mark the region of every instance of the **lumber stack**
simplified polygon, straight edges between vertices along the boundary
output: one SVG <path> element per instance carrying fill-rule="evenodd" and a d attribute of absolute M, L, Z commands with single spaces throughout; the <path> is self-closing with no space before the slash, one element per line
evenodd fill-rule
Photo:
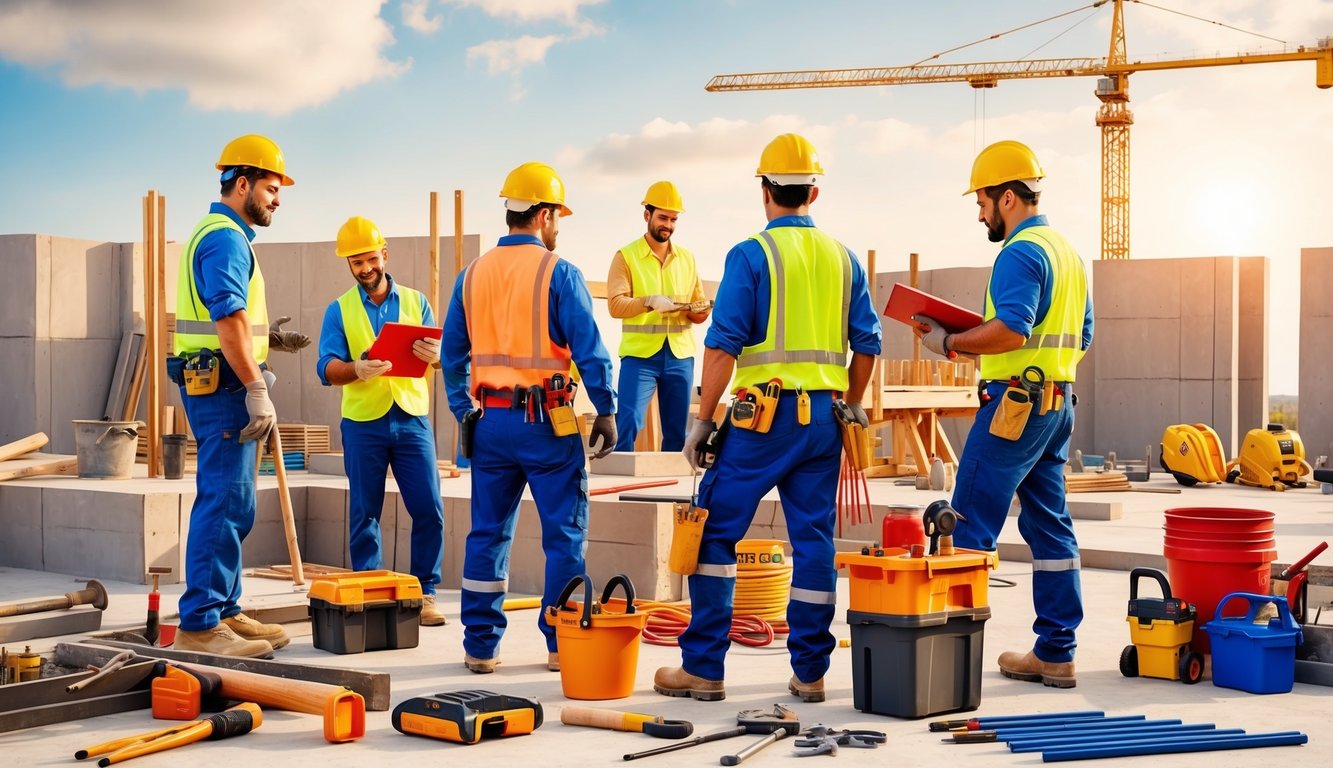
<path fill-rule="evenodd" d="M 284 454 L 299 453 L 303 456 L 302 467 L 309 463 L 309 455 L 317 453 L 330 453 L 330 428 L 326 425 L 314 425 L 299 423 L 279 423 L 277 426 L 282 447 Z"/>
<path fill-rule="evenodd" d="M 1098 472 L 1071 473 L 1064 475 L 1067 493 L 1118 491 L 1127 491 L 1133 489 L 1124 472 L 1114 471 Z"/>
<path fill-rule="evenodd" d="M 969 358 L 961 358 L 955 361 L 937 360 L 883 359 L 878 361 L 884 384 L 894 386 L 950 386 L 972 387 L 976 385 L 976 366 L 974 361 Z"/>
<path fill-rule="evenodd" d="M 0 446 L 0 482 L 27 477 L 47 475 L 77 475 L 77 459 L 73 457 L 61 457 L 34 455 L 37 451 L 49 442 L 48 435 L 40 432 Z"/>

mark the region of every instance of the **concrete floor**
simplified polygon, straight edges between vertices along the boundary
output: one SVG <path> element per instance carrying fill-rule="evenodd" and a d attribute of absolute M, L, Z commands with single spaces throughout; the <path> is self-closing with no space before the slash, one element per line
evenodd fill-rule
<path fill-rule="evenodd" d="M 260 730 L 234 740 L 196 744 L 134 760 L 145 768 L 198 759 L 212 765 L 252 764 L 263 759 L 280 766 L 361 766 L 388 757 L 402 766 L 435 763 L 510 765 L 540 762 L 547 765 L 618 764 L 623 754 L 670 743 L 641 735 L 562 726 L 559 708 L 573 704 L 651 713 L 694 722 L 696 736 L 732 726 L 738 710 L 788 704 L 804 723 L 887 731 L 889 742 L 876 750 L 843 749 L 836 758 L 843 764 L 944 766 L 965 756 L 973 766 L 1034 765 L 1039 756 L 1010 753 L 1003 745 L 945 745 L 925 727 L 928 721 L 954 714 L 907 720 L 864 714 L 853 708 L 850 649 L 836 649 L 827 681 L 829 698 L 824 704 L 801 704 L 785 692 L 790 671 L 783 648 L 747 649 L 734 645 L 728 657 L 727 700 L 713 704 L 666 698 L 651 692 L 651 676 L 657 666 L 680 663 L 677 649 L 643 645 L 634 695 L 624 700 L 573 703 L 562 696 L 559 675 L 545 670 L 545 649 L 536 627 L 537 611 L 514 612 L 501 652 L 504 663 L 496 674 L 481 677 L 463 669 L 457 592 L 444 592 L 440 599 L 451 623 L 440 628 L 423 628 L 418 648 L 340 656 L 312 648 L 308 624 L 288 625 L 295 639 L 278 659 L 392 673 L 392 702 L 428 693 L 479 688 L 541 700 L 547 722 L 532 735 L 463 746 L 401 735 L 391 728 L 389 711 L 367 713 L 367 736 L 357 742 L 335 745 L 324 742 L 316 716 L 267 710 Z M 1240 728 L 1252 733 L 1299 729 L 1312 737 L 1306 746 L 1172 756 L 1169 765 L 1228 768 L 1279 760 L 1326 766 L 1333 757 L 1333 744 L 1326 731 L 1333 718 L 1333 688 L 1297 684 L 1290 694 L 1261 696 L 1215 687 L 1207 680 L 1195 686 L 1161 680 L 1123 678 L 1117 666 L 1120 651 L 1129 641 L 1125 620 L 1127 572 L 1087 568 L 1083 572 L 1086 619 L 1079 633 L 1078 688 L 1061 691 L 1002 678 L 993 663 L 1000 650 L 1030 648 L 1032 611 L 1030 566 L 1012 559 L 1003 561 L 995 575 L 1017 583 L 1013 588 L 993 587 L 989 597 L 994 616 L 986 623 L 980 708 L 973 714 L 983 716 L 1092 709 Z M 1159 562 L 1163 509 L 1182 506 L 1244 506 L 1276 510 L 1280 562 L 1290 562 L 1333 534 L 1333 499 L 1313 489 L 1283 493 L 1217 486 L 1171 495 L 1140 493 L 1087 494 L 1070 498 L 1121 503 L 1123 516 L 1117 520 L 1076 522 L 1086 560 L 1123 568 Z M 0 735 L 0 748 L 14 765 L 69 765 L 75 749 L 163 727 L 142 710 Z M 70 576 L 0 567 L 0 601 L 55 595 L 82 586 Z M 104 630 L 142 625 L 146 588 L 137 584 L 108 582 L 112 597 L 102 626 Z M 661 765 L 711 765 L 757 737 L 741 737 L 647 759 Z M 870 482 L 876 503 L 926 503 L 942 494 L 900 487 L 883 480 Z M 247 577 L 245 595 L 292 595 L 290 583 Z M 789 743 L 777 743 L 751 760 L 771 764 L 795 759 Z M 835 634 L 845 639 L 846 581 L 841 579 Z M 1017 530 L 1011 520 L 1002 539 L 1002 551 L 1016 552 Z M 164 587 L 163 610 L 171 613 L 181 586 Z M 445 482 L 445 495 L 466 493 L 466 477 Z M 593 488 L 623 483 L 623 478 L 593 477 Z M 31 643 L 42 650 L 69 638 L 47 638 Z M 1122 758 L 1122 764 L 1147 766 L 1152 757 Z M 1158 480 L 1149 485 L 1172 488 L 1174 482 Z"/>

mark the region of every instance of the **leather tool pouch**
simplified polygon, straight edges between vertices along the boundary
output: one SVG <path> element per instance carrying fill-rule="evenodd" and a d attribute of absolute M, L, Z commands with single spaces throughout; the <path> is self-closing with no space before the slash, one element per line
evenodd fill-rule
<path fill-rule="evenodd" d="M 1010 386 L 1003 393 L 993 414 L 989 429 L 991 434 L 1002 439 L 1013 441 L 1018 440 L 1022 435 L 1033 406 L 1030 394 L 1021 387 Z"/>
<path fill-rule="evenodd" d="M 758 398 L 759 404 L 759 413 L 757 423 L 753 431 L 761 433 L 767 433 L 770 429 L 777 410 L 779 401 L 777 397 L 771 397 L 767 395 L 763 395 Z"/>
<path fill-rule="evenodd" d="M 484 412 L 479 409 L 474 409 L 467 412 L 460 423 L 459 446 L 461 455 L 465 458 L 471 458 L 473 454 L 476 423 Z"/>
<path fill-rule="evenodd" d="M 220 357 L 209 350 L 204 350 L 186 358 L 181 374 L 187 396 L 209 395 L 217 392 L 221 379 Z"/>
<path fill-rule="evenodd" d="M 1043 416 L 1053 408 L 1055 395 L 1055 382 L 1050 380 L 1046 380 L 1043 385 L 1041 405 L 1038 415 Z"/>
<path fill-rule="evenodd" d="M 730 422 L 735 428 L 757 431 L 760 415 L 760 405 L 757 399 L 747 394 L 748 390 L 742 389 L 737 394 L 730 411 Z"/>
<path fill-rule="evenodd" d="M 869 467 L 871 463 L 871 452 L 869 434 L 859 423 L 839 421 L 840 431 L 848 461 L 856 470 L 860 471 Z"/>
<path fill-rule="evenodd" d="M 694 574 L 697 569 L 698 557 L 704 525 L 709 511 L 689 503 L 676 503 L 674 506 L 675 520 L 673 527 L 668 566 L 673 573 L 687 576 Z"/>
<path fill-rule="evenodd" d="M 578 420 L 571 405 L 566 404 L 549 407 L 547 411 L 549 420 L 555 436 L 563 437 L 579 433 Z"/>

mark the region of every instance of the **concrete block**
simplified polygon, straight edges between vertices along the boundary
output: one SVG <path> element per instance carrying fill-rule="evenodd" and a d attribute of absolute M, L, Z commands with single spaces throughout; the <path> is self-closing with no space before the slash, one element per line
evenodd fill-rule
<path fill-rule="evenodd" d="M 1126 456 L 1137 456 L 1144 444 L 1160 442 L 1162 431 L 1167 424 L 1179 423 L 1180 382 L 1173 380 L 1141 380 L 1103 379 L 1099 384 L 1098 406 L 1094 413 L 1095 452 L 1102 453 L 1110 449 Z"/>
<path fill-rule="evenodd" d="M 7 290 L 15 296 L 36 296 L 37 274 L 37 241 L 40 236 L 31 234 L 0 235 L 0 269 L 5 270 Z M 37 331 L 37 305 L 26 301 L 7 301 L 0 304 L 0 337 L 33 338 Z M 49 295 L 47 301 L 40 302 L 44 309 L 49 308 Z"/>
<path fill-rule="evenodd" d="M 1120 378 L 1131 379 L 1175 379 L 1181 376 L 1180 355 L 1181 322 L 1177 316 L 1135 319 L 1108 319 L 1097 323 L 1094 347 L 1103 371 Z"/>
<path fill-rule="evenodd" d="M 185 542 L 180 530 L 181 495 L 177 493 L 150 493 L 143 496 L 143 547 L 145 567 L 137 580 L 141 583 L 150 583 L 147 573 L 149 567 L 167 567 L 173 569 L 173 574 L 159 578 L 160 583 L 174 584 L 183 581 L 183 572 L 177 568 L 177 562 L 183 562 Z"/>
<path fill-rule="evenodd" d="M 17 483 L 2 483 L 0 487 L 0 528 L 5 532 L 0 538 L 0 566 L 37 570 L 44 570 L 43 553 L 43 543 L 42 488 Z"/>
<path fill-rule="evenodd" d="M 1211 318 L 1215 312 L 1216 294 L 1215 271 L 1226 266 L 1218 264 L 1218 258 L 1190 258 L 1177 260 L 1181 263 L 1181 296 L 1180 317 L 1185 318 Z"/>
<path fill-rule="evenodd" d="M 1185 380 L 1211 380 L 1215 372 L 1215 335 L 1217 331 L 1211 314 L 1205 315 L 1201 314 L 1193 317 L 1182 318 L 1180 324 L 1179 351 L 1180 379 Z"/>
<path fill-rule="evenodd" d="M 1070 498 L 1067 501 L 1072 519 L 1080 520 L 1091 520 L 1104 521 L 1117 520 L 1123 518 L 1123 503 L 1118 501 L 1107 501 Z"/>
<path fill-rule="evenodd" d="M 312 454 L 309 458 L 307 464 L 307 471 L 317 474 L 322 474 L 342 477 L 346 477 L 343 452 L 323 454 Z"/>
<path fill-rule="evenodd" d="M 380 520 L 381 532 L 381 560 L 384 567 L 403 573 L 409 572 L 410 554 L 410 540 L 411 520 L 404 506 L 396 485 L 391 481 L 386 481 L 386 492 L 382 503 Z M 402 539 L 399 532 L 405 526 L 409 537 Z"/>
<path fill-rule="evenodd" d="M 49 384 L 51 437 L 50 450 L 62 453 L 75 453 L 76 445 L 71 424 L 71 419 L 99 419 L 103 414 L 119 349 L 119 340 L 94 338 L 90 339 L 53 339 L 43 343 L 50 353 Z"/>
<path fill-rule="evenodd" d="M 303 553 L 308 561 L 320 564 L 350 568 L 350 560 L 347 550 L 347 492 L 345 488 L 311 486 L 307 488 L 306 537 L 307 545 L 303 545 Z"/>
<path fill-rule="evenodd" d="M 178 516 L 179 544 L 173 574 L 169 577 L 164 577 L 162 583 L 185 583 L 186 563 L 185 557 L 189 535 L 191 513 L 197 497 L 196 493 L 192 491 L 181 492 Z"/>
<path fill-rule="evenodd" d="M 1180 382 L 1180 399 L 1177 420 L 1169 423 L 1204 423 L 1211 426 L 1215 413 L 1213 398 L 1215 386 L 1215 381 L 1210 380 L 1184 380 Z M 1167 424 L 1162 424 L 1163 431 Z"/>
<path fill-rule="evenodd" d="M 1093 276 L 1094 304 L 1099 324 L 1103 319 L 1160 318 L 1179 318 L 1181 314 L 1181 297 L 1183 274 L 1182 260 L 1172 259 L 1128 261 L 1093 261 Z"/>
<path fill-rule="evenodd" d="M 281 510 L 281 496 L 274 477 L 262 475 L 256 493 L 256 514 L 254 526 L 242 544 L 242 557 L 245 568 L 263 568 L 275 565 L 289 565 L 291 560 L 287 545 L 286 532 Z M 289 487 L 298 545 L 303 561 L 308 560 L 307 547 L 304 538 L 308 493 L 308 489 L 302 486 Z"/>
<path fill-rule="evenodd" d="M 1302 248 L 1300 266 L 1300 301 L 1299 348 L 1308 352 L 1299 357 L 1299 385 L 1301 411 L 1300 432 L 1308 455 L 1329 454 L 1333 438 L 1333 389 L 1326 384 L 1333 379 L 1333 355 L 1321 353 L 1311 355 L 1310 350 L 1322 350 L 1327 347 L 1328 318 L 1333 316 L 1333 303 L 1326 300 L 1333 292 L 1333 247 Z"/>
<path fill-rule="evenodd" d="M 160 514 L 146 520 L 143 496 L 136 493 L 73 489 L 48 489 L 43 494 L 44 524 L 43 561 L 46 570 L 78 576 L 105 578 L 142 583 L 146 569 L 144 541 L 149 536 L 175 534 L 146 529 L 146 525 L 167 525 Z"/>
<path fill-rule="evenodd" d="M 690 476 L 692 469 L 681 452 L 654 452 L 614 452 L 600 459 L 591 460 L 589 467 L 590 474 L 603 475 L 616 475 L 642 477 L 671 477 Z"/>
<path fill-rule="evenodd" d="M 34 337 L 40 339 L 51 337 L 51 320 L 53 301 L 57 298 L 52 291 L 52 266 L 51 261 L 52 237 L 47 235 L 36 235 L 34 243 L 34 263 L 33 308 L 35 323 Z"/>
<path fill-rule="evenodd" d="M 121 274 L 117 260 L 118 248 L 115 244 L 59 237 L 50 239 L 50 263 L 51 309 L 48 333 L 51 338 L 62 339 L 113 338 L 118 340 L 121 334 L 120 317 L 120 298 L 124 292 L 118 280 Z"/>
<path fill-rule="evenodd" d="M 0 442 L 6 443 L 46 429 L 39 428 L 38 423 L 47 424 L 49 420 L 49 407 L 44 411 L 38 410 L 38 394 L 35 384 L 37 376 L 36 355 L 36 342 L 30 338 L 0 338 L 0 359 L 6 361 L 0 367 L 0 391 L 4 391 L 6 406 L 0 414 Z M 49 404 L 49 395 L 43 398 Z"/>

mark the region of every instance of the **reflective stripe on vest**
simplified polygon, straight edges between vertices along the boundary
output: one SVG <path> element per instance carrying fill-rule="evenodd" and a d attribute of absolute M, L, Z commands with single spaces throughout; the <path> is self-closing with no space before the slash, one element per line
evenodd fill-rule
<path fill-rule="evenodd" d="M 463 296 L 468 332 L 472 350 L 471 373 L 474 394 L 481 385 L 494 389 L 525 387 L 541 384 L 554 373 L 569 374 L 571 356 L 569 348 L 556 346 L 549 334 L 549 295 L 552 276 L 558 257 L 543 247 L 531 244 L 496 247 L 484 254 L 464 272 Z"/>
<path fill-rule="evenodd" d="M 621 248 L 620 252 L 628 268 L 632 284 L 632 294 L 637 297 L 664 295 L 678 303 L 689 302 L 698 279 L 695 260 L 691 252 L 673 243 L 671 258 L 664 264 L 658 260 L 643 236 Z M 618 352 L 621 357 L 647 358 L 657 353 L 666 342 L 670 345 L 671 353 L 678 359 L 693 357 L 696 351 L 696 344 L 691 324 L 682 312 L 664 315 L 652 310 L 622 320 L 622 336 Z"/>
<path fill-rule="evenodd" d="M 428 366 L 426 376 L 415 378 L 396 376 L 379 376 L 366 381 L 354 381 L 342 386 L 342 417 L 358 422 L 372 421 L 386 415 L 395 401 L 407 414 L 421 416 L 428 415 L 430 394 L 429 381 L 434 369 Z M 354 286 L 337 300 L 351 358 L 354 362 L 373 344 L 375 336 L 359 287 Z M 399 306 L 397 322 L 419 325 L 423 322 L 425 299 L 419 292 L 399 285 L 395 286 L 398 294 Z"/>
<path fill-rule="evenodd" d="M 759 384 L 774 378 L 782 379 L 784 388 L 794 389 L 843 391 L 849 386 L 846 365 L 852 270 L 848 251 L 833 238 L 813 227 L 779 227 L 761 232 L 756 238 L 766 255 L 770 273 L 770 297 L 767 329 L 764 342 L 743 349 L 739 357 L 734 381 L 737 386 Z"/>
<path fill-rule="evenodd" d="M 981 378 L 985 380 L 1004 379 L 1019 375 L 1028 366 L 1037 366 L 1043 371 L 1047 380 L 1075 382 L 1077 365 L 1084 355 L 1082 340 L 1088 294 L 1085 268 L 1078 254 L 1066 240 L 1049 226 L 1030 226 L 1015 234 L 1006 245 L 1021 241 L 1032 242 L 1042 250 L 1052 274 L 1052 296 L 1046 316 L 1032 329 L 1032 333 L 1022 347 L 1005 353 L 981 356 Z M 985 300 L 985 321 L 996 317 L 989 284 Z"/>
<path fill-rule="evenodd" d="M 236 230 L 247 243 L 251 259 L 251 274 L 247 290 L 246 309 L 252 342 L 252 353 L 256 362 L 261 363 L 267 359 L 269 329 L 266 309 L 265 284 L 257 259 L 241 227 L 231 217 L 218 213 L 209 213 L 197 224 L 182 254 L 176 294 L 176 316 L 173 341 L 173 353 L 177 355 L 191 355 L 203 349 L 220 350 L 221 346 L 216 327 L 200 297 L 195 282 L 194 257 L 198 247 L 204 236 L 221 229 L 228 228 Z"/>

